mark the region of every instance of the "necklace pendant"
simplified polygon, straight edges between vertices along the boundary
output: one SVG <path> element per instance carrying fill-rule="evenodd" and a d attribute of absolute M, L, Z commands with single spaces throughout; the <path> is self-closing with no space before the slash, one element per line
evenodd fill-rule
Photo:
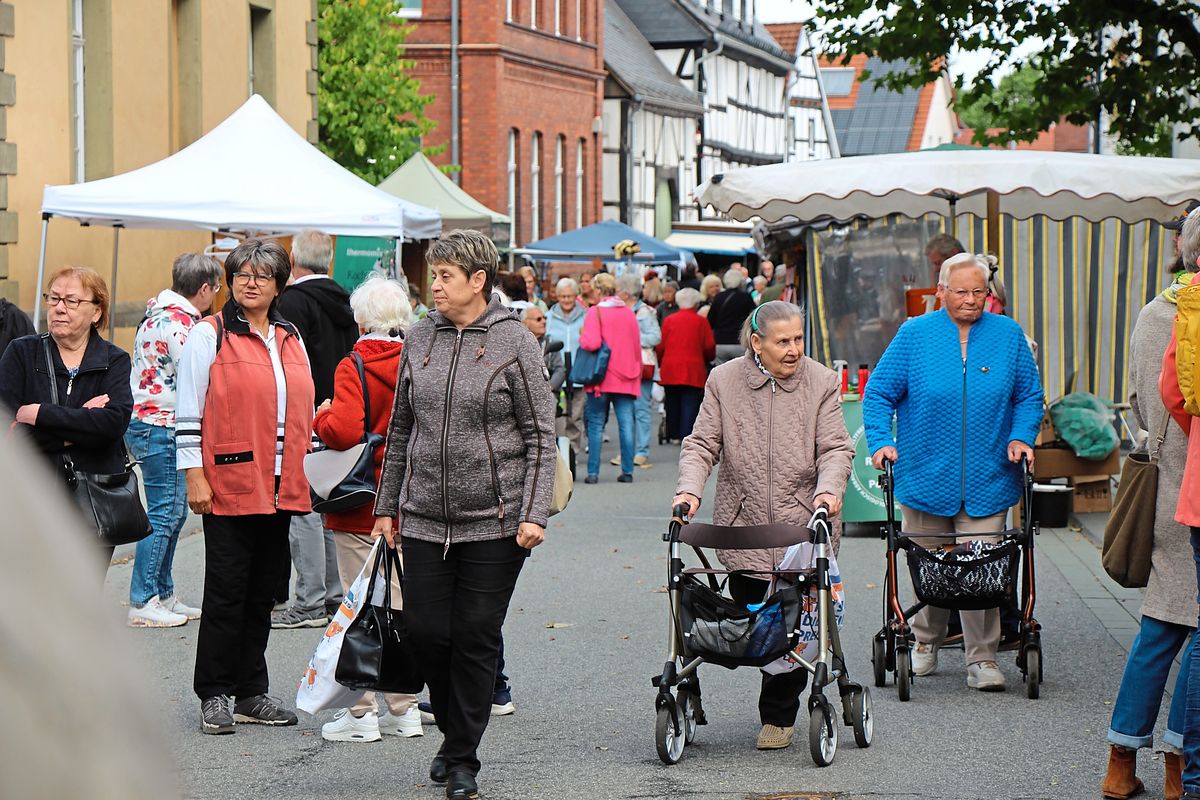
<path fill-rule="evenodd" d="M 983 373 L 987 373 L 990 371 L 989 367 L 985 366 L 984 366 L 979 369 Z"/>

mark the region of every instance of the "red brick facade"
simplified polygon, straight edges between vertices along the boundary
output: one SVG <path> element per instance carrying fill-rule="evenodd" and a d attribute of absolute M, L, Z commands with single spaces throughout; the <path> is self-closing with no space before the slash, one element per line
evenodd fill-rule
<path fill-rule="evenodd" d="M 604 0 L 460 0 L 460 186 L 479 201 L 499 212 L 509 213 L 509 137 L 515 133 L 516 216 L 513 236 L 518 246 L 572 228 L 598 221 L 601 207 L 601 143 L 597 120 L 601 118 L 605 77 L 602 46 Z M 436 97 L 426 111 L 439 125 L 425 143 L 445 146 L 445 151 L 433 159 L 440 164 L 451 164 L 450 0 L 424 0 L 415 29 L 409 36 L 406 57 L 414 59 L 423 92 Z M 534 204 L 534 138 L 540 139 L 538 202 Z M 556 168 L 560 136 L 562 145 L 561 173 Z M 582 151 L 582 176 L 576 175 Z M 539 226 L 532 224 L 536 206 Z M 530 14 L 536 9 L 536 25 Z"/>

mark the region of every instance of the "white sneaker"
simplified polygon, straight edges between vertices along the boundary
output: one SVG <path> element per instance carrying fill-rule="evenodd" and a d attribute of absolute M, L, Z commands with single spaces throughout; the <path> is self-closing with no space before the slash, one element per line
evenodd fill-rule
<path fill-rule="evenodd" d="M 930 643 L 917 642 L 911 653 L 911 663 L 913 674 L 917 676 L 927 676 L 936 672 L 938 664 L 938 647 Z"/>
<path fill-rule="evenodd" d="M 398 736 L 404 738 L 423 736 L 421 713 L 415 704 L 401 715 L 394 715 L 387 711 L 380 715 L 378 721 L 378 729 L 382 734 Z"/>
<path fill-rule="evenodd" d="M 969 665 L 967 671 L 967 687 L 985 691 L 1005 691 L 1006 684 L 1004 676 L 995 662 L 985 661 Z"/>
<path fill-rule="evenodd" d="M 128 614 L 128 626 L 133 627 L 145 627 L 156 628 L 177 627 L 187 624 L 188 616 L 174 612 L 163 606 L 159 598 L 155 595 L 142 608 L 130 607 Z"/>
<path fill-rule="evenodd" d="M 354 717 L 347 708 L 337 712 L 332 721 L 323 725 L 321 729 L 322 738 L 328 741 L 361 742 L 376 742 L 382 739 L 378 716 L 376 712 L 370 710 L 360 718 Z"/>
<path fill-rule="evenodd" d="M 171 595 L 161 600 L 162 606 L 174 613 L 183 615 L 190 620 L 195 620 L 200 618 L 202 613 L 201 609 L 188 606 L 179 600 L 176 595 Z"/>

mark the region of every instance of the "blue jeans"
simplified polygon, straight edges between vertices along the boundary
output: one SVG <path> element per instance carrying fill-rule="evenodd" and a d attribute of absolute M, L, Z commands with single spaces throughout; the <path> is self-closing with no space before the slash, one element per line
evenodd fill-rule
<path fill-rule="evenodd" d="M 652 432 L 652 413 L 651 409 L 654 380 L 642 380 L 641 385 L 641 392 L 639 397 L 635 399 L 636 441 L 635 456 L 649 457 Z"/>
<path fill-rule="evenodd" d="M 1191 670 L 1187 688 L 1186 721 L 1184 728 L 1184 747 L 1183 789 L 1189 793 L 1200 793 L 1200 646 L 1193 646 L 1190 655 Z M 1191 541 L 1197 574 L 1198 598 L 1200 598 L 1200 528 L 1192 527 L 1191 532 Z"/>
<path fill-rule="evenodd" d="M 139 608 L 156 596 L 164 598 L 174 594 L 172 571 L 173 560 L 178 538 L 187 515 L 187 498 L 185 474 L 176 470 L 175 429 L 167 427 L 151 425 L 135 420 L 130 422 L 125 437 L 126 445 L 132 457 L 141 463 L 142 480 L 147 502 L 147 512 L 153 533 L 137 543 L 130 587 L 130 604 Z"/>
<path fill-rule="evenodd" d="M 1184 727 L 1186 723 L 1186 702 L 1192 654 L 1196 646 L 1193 628 L 1143 616 L 1139 632 L 1130 651 L 1117 697 L 1107 738 L 1110 743 L 1133 749 L 1150 747 L 1153 742 L 1153 732 L 1172 662 L 1182 646 L 1187 645 L 1175 685 L 1163 743 L 1182 751 Z"/>
<path fill-rule="evenodd" d="M 588 393 L 585 405 L 585 416 L 588 438 L 588 476 L 599 476 L 604 424 L 610 402 L 617 420 L 620 447 L 621 473 L 632 473 L 635 445 L 634 416 L 635 396 L 615 393 L 606 393 L 598 395 Z"/>

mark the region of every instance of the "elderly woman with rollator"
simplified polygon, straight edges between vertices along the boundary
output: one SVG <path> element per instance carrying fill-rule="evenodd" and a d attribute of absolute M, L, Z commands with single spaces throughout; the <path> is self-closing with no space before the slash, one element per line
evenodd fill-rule
<path fill-rule="evenodd" d="M 981 256 L 962 254 L 947 259 L 941 267 L 937 293 L 942 309 L 907 321 L 887 348 L 866 387 L 863 412 L 865 432 L 873 464 L 881 470 L 885 461 L 895 462 L 895 488 L 907 535 L 959 533 L 958 541 L 998 541 L 995 535 L 1005 529 L 1006 515 L 1021 495 L 1021 459 L 1033 460 L 1033 444 L 1042 419 L 1044 396 L 1034 361 L 1021 327 L 1009 318 L 984 312 L 989 272 L 987 261 Z M 968 686 L 983 691 L 1003 691 L 1006 681 L 995 660 L 1001 633 L 999 608 L 961 612 Z M 938 650 L 946 634 L 948 610 L 926 606 L 910 623 L 916 641 L 912 656 L 914 675 L 933 675 L 938 666 Z M 947 540 L 915 537 L 914 542 L 926 547 L 939 547 Z"/>
<path fill-rule="evenodd" d="M 377 500 L 373 536 L 384 536 L 390 546 L 403 542 L 405 613 L 421 674 L 427 684 L 434 718 L 445 738 L 428 772 L 434 782 L 447 782 L 447 797 L 457 800 L 477 797 L 478 747 L 490 717 L 503 622 L 518 575 L 531 549 L 543 541 L 555 476 L 554 399 L 544 379 L 542 351 L 532 333 L 492 295 L 499 255 L 489 238 L 474 231 L 456 229 L 431 244 L 426 255 L 436 310 L 409 330 L 402 353 Z"/>
<path fill-rule="evenodd" d="M 838 401 L 839 387 L 836 373 L 804 355 L 804 318 L 799 306 L 777 301 L 760 305 L 744 322 L 741 339 L 745 354 L 716 367 L 708 377 L 699 413 L 691 434 L 682 443 L 676 492 L 672 505 L 687 504 L 689 517 L 697 513 L 706 481 L 715 465 L 719 465 L 713 513 L 715 525 L 742 526 L 775 523 L 806 525 L 819 505 L 827 505 L 832 515 L 839 512 L 854 453 Z M 762 727 L 755 746 L 763 750 L 789 747 L 808 672 L 798 670 L 778 675 L 763 675 L 758 707 Z M 749 571 L 729 576 L 729 590 L 736 603 L 762 603 L 769 581 L 752 573 L 776 569 L 786 550 L 717 551 L 721 561 L 728 569 Z M 841 539 L 835 532 L 834 551 Z"/>

